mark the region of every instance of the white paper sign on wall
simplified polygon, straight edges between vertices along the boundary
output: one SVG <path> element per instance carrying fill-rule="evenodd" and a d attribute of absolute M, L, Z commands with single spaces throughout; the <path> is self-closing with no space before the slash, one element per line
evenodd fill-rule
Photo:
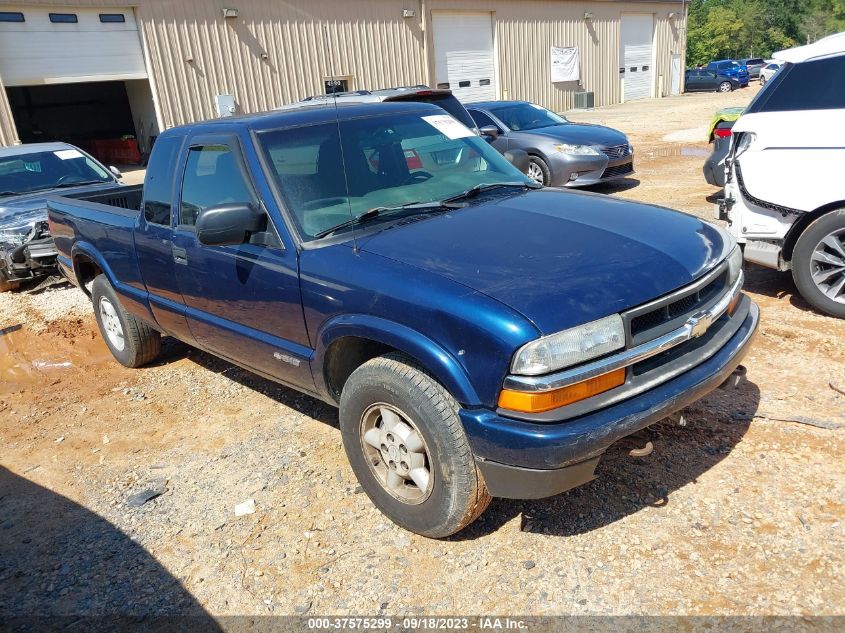
<path fill-rule="evenodd" d="M 551 79 L 552 83 L 575 81 L 580 81 L 580 72 L 579 53 L 577 47 L 560 47 L 552 46 L 550 50 L 551 66 Z"/>

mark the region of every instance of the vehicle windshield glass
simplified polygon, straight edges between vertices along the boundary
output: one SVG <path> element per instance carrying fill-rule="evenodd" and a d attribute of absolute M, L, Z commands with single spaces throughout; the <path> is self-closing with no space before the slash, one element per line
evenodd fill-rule
<path fill-rule="evenodd" d="M 531 130 L 569 123 L 566 119 L 538 105 L 525 103 L 490 108 L 490 111 L 509 128 L 514 131 Z"/>
<path fill-rule="evenodd" d="M 304 239 L 309 240 L 332 227 L 375 208 L 392 208 L 404 205 L 439 201 L 459 194 L 478 184 L 532 182 L 487 143 L 446 113 L 426 112 L 354 119 L 340 122 L 340 136 L 336 122 L 259 133 L 259 143 L 287 205 Z"/>
<path fill-rule="evenodd" d="M 108 182 L 114 180 L 109 172 L 90 158 L 74 148 L 67 148 L 59 150 L 17 154 L 0 158 L 0 195 L 11 195 L 50 189 L 59 186 L 69 186 L 75 183 Z"/>

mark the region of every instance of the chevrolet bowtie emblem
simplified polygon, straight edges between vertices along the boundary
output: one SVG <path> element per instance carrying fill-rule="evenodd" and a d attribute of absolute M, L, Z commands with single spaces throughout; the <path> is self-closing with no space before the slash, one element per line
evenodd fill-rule
<path fill-rule="evenodd" d="M 708 311 L 702 311 L 692 316 L 688 319 L 686 324 L 690 327 L 690 334 L 691 338 L 696 338 L 704 335 L 714 321 L 714 315 Z"/>

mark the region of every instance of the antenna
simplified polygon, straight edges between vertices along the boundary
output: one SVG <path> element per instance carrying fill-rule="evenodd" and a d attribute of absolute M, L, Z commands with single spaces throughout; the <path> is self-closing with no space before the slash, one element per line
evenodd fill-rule
<path fill-rule="evenodd" d="M 337 101 L 337 81 L 334 74 L 334 65 L 333 52 L 329 44 L 328 30 L 326 25 L 323 25 L 323 32 L 324 46 L 329 67 L 328 72 L 331 80 L 332 90 L 331 96 L 335 111 L 336 123 L 341 159 L 348 210 L 351 220 L 354 217 L 352 213 L 351 204 L 349 197 L 349 186 L 344 153 L 341 128 L 339 118 L 339 111 Z M 353 242 L 353 252 L 357 254 L 359 251 L 355 234 L 355 226 L 351 226 L 351 234 Z"/>

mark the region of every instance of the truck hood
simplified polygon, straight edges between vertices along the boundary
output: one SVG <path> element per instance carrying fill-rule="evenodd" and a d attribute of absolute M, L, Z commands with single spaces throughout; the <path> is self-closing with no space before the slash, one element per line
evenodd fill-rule
<path fill-rule="evenodd" d="M 532 130 L 516 131 L 511 133 L 518 135 L 531 135 L 546 138 L 550 140 L 572 144 L 595 145 L 607 147 L 611 147 L 627 143 L 627 137 L 620 131 L 600 125 L 573 123 L 568 123 Z"/>
<path fill-rule="evenodd" d="M 440 275 L 504 303 L 531 320 L 544 335 L 635 307 L 692 282 L 721 261 L 733 243 L 720 229 L 693 216 L 649 205 L 634 203 L 600 195 L 547 188 L 515 194 L 492 190 L 471 206 L 412 223 L 395 225 L 379 233 L 358 239 L 358 248 Z"/>
<path fill-rule="evenodd" d="M 114 180 L 100 184 L 90 185 L 82 185 L 78 187 L 67 187 L 59 189 L 52 189 L 12 196 L 0 197 L 0 241 L 13 240 L 18 236 L 25 236 L 37 221 L 47 221 L 47 210 L 46 197 L 58 193 L 65 196 L 95 191 L 102 188 L 115 186 Z"/>

